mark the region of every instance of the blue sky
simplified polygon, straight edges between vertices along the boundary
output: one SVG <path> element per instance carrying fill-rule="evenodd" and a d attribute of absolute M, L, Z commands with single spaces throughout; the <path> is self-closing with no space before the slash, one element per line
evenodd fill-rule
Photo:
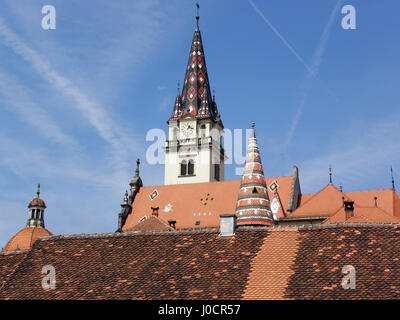
<path fill-rule="evenodd" d="M 123 194 L 134 172 L 136 158 L 142 158 L 141 175 L 145 185 L 163 184 L 163 165 L 152 166 L 144 161 L 146 149 L 151 143 L 145 140 L 146 132 L 153 128 L 167 129 L 166 122 L 172 111 L 177 82 L 183 80 L 195 23 L 195 1 L 183 0 L 160 1 L 156 0 L 83 1 L 73 0 L 2 0 L 0 6 L 0 183 L 0 247 L 27 222 L 27 203 L 34 197 L 38 181 L 42 186 L 42 196 L 47 202 L 46 225 L 54 234 L 114 232 Z M 252 0 L 218 1 L 202 0 L 200 24 L 211 86 L 216 88 L 216 99 L 226 129 L 247 128 L 255 120 L 265 173 L 269 176 L 290 175 L 294 164 L 299 167 L 303 193 L 316 192 L 329 182 L 328 167 L 332 164 L 334 183 L 343 185 L 344 191 L 391 188 L 390 165 L 394 167 L 395 180 L 400 180 L 399 100 L 400 56 L 398 13 L 400 5 L 396 0 L 374 1 L 301 0 Z M 357 15 L 357 30 L 344 30 L 341 26 L 341 7 L 346 4 L 354 5 Z M 42 6 L 52 4 L 57 10 L 57 30 L 41 29 Z M 235 164 L 226 166 L 226 180 L 236 179 Z"/>

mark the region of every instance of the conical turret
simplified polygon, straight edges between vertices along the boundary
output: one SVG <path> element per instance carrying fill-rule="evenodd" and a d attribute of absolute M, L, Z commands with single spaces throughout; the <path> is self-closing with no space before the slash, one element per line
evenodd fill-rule
<path fill-rule="evenodd" d="M 254 122 L 252 125 L 252 133 L 248 143 L 248 147 L 246 156 L 246 160 L 238 196 L 236 211 L 238 225 L 274 225 L 272 214 L 270 207 L 270 202 L 265 181 L 262 164 L 254 129 Z"/>

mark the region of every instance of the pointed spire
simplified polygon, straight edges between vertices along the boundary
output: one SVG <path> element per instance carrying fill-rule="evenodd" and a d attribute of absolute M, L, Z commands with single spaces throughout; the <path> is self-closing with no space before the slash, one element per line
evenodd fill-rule
<path fill-rule="evenodd" d="M 140 159 L 137 159 L 136 164 L 137 164 L 136 168 L 135 175 L 131 180 L 129 185 L 130 185 L 131 188 L 130 189 L 129 204 L 132 204 L 136 195 L 139 190 L 143 185 L 142 181 L 139 174 Z"/>
<path fill-rule="evenodd" d="M 274 225 L 272 214 L 270 207 L 270 202 L 265 181 L 262 164 L 254 129 L 255 124 L 252 122 L 252 132 L 248 144 L 246 160 L 238 196 L 237 206 L 236 207 L 236 214 L 238 218 L 237 223 L 239 225 Z"/>
<path fill-rule="evenodd" d="M 212 98 L 208 76 L 205 59 L 204 51 L 201 34 L 198 26 L 199 14 L 197 13 L 196 19 L 197 21 L 191 47 L 184 80 L 181 99 L 182 99 L 182 116 L 189 114 L 201 118 L 210 118 L 216 121 L 216 115 L 214 111 Z M 203 92 L 206 92 L 206 96 L 208 108 L 206 114 L 200 114 L 199 112 L 202 105 Z M 196 3 L 197 9 L 199 9 L 198 3 Z"/>
<path fill-rule="evenodd" d="M 391 171 L 392 186 L 392 190 L 396 190 L 395 187 L 395 183 L 393 171 L 392 165 L 391 168 L 390 167 Z"/>
<path fill-rule="evenodd" d="M 177 94 L 173 110 L 173 112 L 169 120 L 169 121 L 173 121 L 179 119 L 182 114 L 182 99 L 180 93 L 180 85 L 178 81 Z"/>
<path fill-rule="evenodd" d="M 332 176 L 332 168 L 330 164 L 329 169 L 329 184 L 332 184 L 333 183 Z"/>

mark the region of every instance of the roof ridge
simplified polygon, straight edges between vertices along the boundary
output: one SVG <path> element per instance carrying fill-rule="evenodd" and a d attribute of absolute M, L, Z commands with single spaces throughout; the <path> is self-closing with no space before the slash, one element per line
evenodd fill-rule
<path fill-rule="evenodd" d="M 136 235 L 159 234 L 174 235 L 179 234 L 198 233 L 207 232 L 211 233 L 219 231 L 219 228 L 206 228 L 200 229 L 194 228 L 192 229 L 182 229 L 151 231 L 125 231 L 118 233 L 112 232 L 108 233 L 104 233 L 86 234 L 85 233 L 79 234 L 67 234 L 61 235 L 43 236 L 38 238 L 35 243 L 39 241 L 58 240 L 74 239 L 103 238 L 121 237 L 126 236 Z"/>

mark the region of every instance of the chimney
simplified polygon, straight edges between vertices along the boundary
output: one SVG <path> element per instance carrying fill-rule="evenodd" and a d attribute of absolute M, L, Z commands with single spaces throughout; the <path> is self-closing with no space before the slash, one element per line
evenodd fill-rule
<path fill-rule="evenodd" d="M 169 220 L 168 222 L 170 227 L 174 229 L 176 229 L 176 221 L 174 220 Z"/>
<path fill-rule="evenodd" d="M 220 232 L 219 236 L 223 237 L 228 236 L 233 236 L 235 233 L 236 226 L 236 222 L 237 218 L 235 214 L 221 214 L 220 217 Z"/>
<path fill-rule="evenodd" d="M 152 211 L 152 215 L 158 217 L 158 213 L 159 207 L 151 207 Z"/>
<path fill-rule="evenodd" d="M 345 211 L 346 220 L 354 216 L 354 201 L 344 201 L 344 205 Z"/>

